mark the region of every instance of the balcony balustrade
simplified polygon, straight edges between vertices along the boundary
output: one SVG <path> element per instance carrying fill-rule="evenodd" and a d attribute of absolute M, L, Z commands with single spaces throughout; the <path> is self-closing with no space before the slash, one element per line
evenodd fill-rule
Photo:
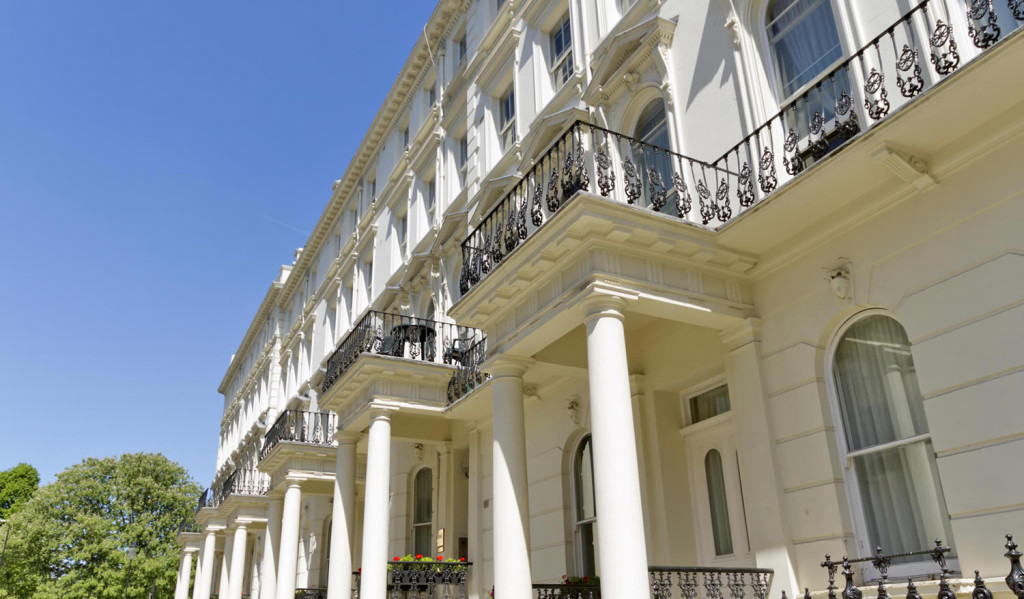
<path fill-rule="evenodd" d="M 671 598 L 692 599 L 698 596 L 698 590 L 705 599 L 743 599 L 748 596 L 757 599 L 765 599 L 771 584 L 774 571 L 770 569 L 751 568 L 677 567 L 654 566 L 649 569 L 652 597 L 656 599 L 667 599 Z"/>
<path fill-rule="evenodd" d="M 178 529 L 178 534 L 185 533 L 196 533 L 201 532 L 200 528 L 193 518 L 189 517 L 190 518 L 184 518 L 180 523 Z"/>
<path fill-rule="evenodd" d="M 482 338 L 463 352 L 456 364 L 456 370 L 448 386 L 447 396 L 449 404 L 453 403 L 461 398 L 485 382 L 490 376 L 480 371 L 480 366 L 486 358 L 486 338 Z"/>
<path fill-rule="evenodd" d="M 953 1 L 966 15 L 967 31 L 955 29 L 941 0 L 923 0 L 908 11 L 900 19 L 821 78 L 720 157 L 709 162 L 691 158 L 594 125 L 576 122 L 535 162 L 535 166 L 501 200 L 462 244 L 463 265 L 460 277 L 460 291 L 465 295 L 549 220 L 581 190 L 715 229 L 779 190 L 801 174 L 953 74 L 967 62 L 1006 37 L 1024 21 L 1024 4 L 1019 0 L 1004 0 L 998 10 L 990 0 Z"/>
<path fill-rule="evenodd" d="M 327 595 L 327 588 L 300 588 L 295 590 L 295 599 L 326 599 Z"/>
<path fill-rule="evenodd" d="M 236 469 L 218 486 L 214 488 L 214 503 L 219 506 L 228 496 L 235 495 L 264 496 L 269 490 L 269 476 L 256 470 Z"/>
<path fill-rule="evenodd" d="M 210 492 L 212 490 L 208 488 L 204 490 L 197 503 L 196 510 L 197 514 L 202 508 L 215 508 L 218 504 L 215 503 L 214 493 Z"/>
<path fill-rule="evenodd" d="M 282 441 L 294 442 L 312 445 L 331 445 L 333 441 L 333 436 L 336 426 L 336 416 L 329 412 L 314 412 L 295 410 L 286 410 L 277 419 L 265 436 L 264 443 L 260 453 L 260 460 L 265 459 L 272 449 Z"/>
<path fill-rule="evenodd" d="M 321 392 L 326 393 L 364 353 L 456 366 L 462 365 L 466 360 L 471 348 L 482 339 L 482 333 L 475 329 L 437 321 L 370 310 L 350 331 L 327 361 Z"/>

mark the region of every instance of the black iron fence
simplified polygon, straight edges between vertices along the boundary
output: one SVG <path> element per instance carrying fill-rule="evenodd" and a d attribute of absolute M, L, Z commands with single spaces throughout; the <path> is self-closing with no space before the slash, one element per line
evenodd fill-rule
<path fill-rule="evenodd" d="M 295 590 L 295 599 L 326 599 L 327 595 L 327 588 L 300 588 Z"/>
<path fill-rule="evenodd" d="M 880 575 L 877 587 L 877 599 L 887 599 L 891 597 L 889 589 L 892 584 L 889 580 L 888 571 L 894 560 L 919 556 L 929 556 L 939 567 L 939 581 L 936 599 L 956 599 L 956 595 L 946 577 L 955 572 L 946 567 L 946 555 L 951 549 L 942 545 L 941 541 L 936 541 L 936 547 L 925 551 L 906 553 L 886 554 L 879 548 L 874 556 L 852 559 L 845 557 L 841 560 L 834 562 L 828 554 L 821 567 L 828 569 L 828 599 L 837 599 L 835 576 L 841 566 L 846 585 L 839 594 L 843 599 L 860 599 L 864 593 L 855 585 L 853 564 L 859 562 L 870 562 Z M 1010 591 L 1020 599 L 1024 599 L 1024 571 L 1020 562 L 1022 555 L 1018 550 L 1011 534 L 1007 534 L 1004 555 L 1010 562 L 1010 571 L 1005 580 Z M 971 595 L 973 599 L 993 599 L 992 592 L 986 586 L 978 570 L 974 570 L 974 589 Z M 906 599 L 923 599 L 914 581 L 908 578 L 906 585 Z M 805 588 L 804 599 L 810 599 L 810 590 Z"/>
<path fill-rule="evenodd" d="M 966 17 L 966 30 L 947 12 L 944 0 L 923 0 L 901 18 L 801 93 L 719 158 L 705 162 L 641 142 L 625 135 L 577 121 L 536 161 L 535 165 L 485 217 L 462 245 L 463 263 L 459 289 L 465 295 L 580 191 L 587 191 L 705 226 L 718 227 L 765 198 L 810 167 L 949 76 L 970 60 L 1017 28 L 1024 19 L 1024 0 L 959 0 Z"/>
<path fill-rule="evenodd" d="M 342 377 L 363 353 L 367 353 L 456 366 L 472 346 L 482 338 L 481 332 L 475 329 L 432 320 L 377 311 L 370 311 L 354 326 L 328 360 L 320 392 L 325 392 Z"/>
<path fill-rule="evenodd" d="M 333 441 L 333 436 L 336 425 L 336 416 L 330 412 L 313 412 L 297 410 L 286 410 L 277 419 L 265 436 L 264 443 L 260 453 L 260 460 L 264 459 L 277 444 L 283 441 L 287 441 L 315 445 L 330 445 Z"/>
<path fill-rule="evenodd" d="M 214 487 L 214 503 L 219 506 L 229 495 L 241 495 L 260 496 L 265 495 L 269 490 L 269 475 L 254 469 L 236 469 L 218 486 Z"/>
<path fill-rule="evenodd" d="M 179 534 L 182 533 L 196 533 L 201 532 L 200 528 L 193 518 L 184 518 L 180 523 L 178 529 Z"/>
<path fill-rule="evenodd" d="M 535 599 L 601 599 L 600 588 L 597 584 L 533 584 L 532 587 Z"/>
<path fill-rule="evenodd" d="M 486 337 L 481 339 L 461 352 L 455 362 L 456 370 L 449 383 L 447 393 L 448 402 L 453 403 L 473 390 L 487 380 L 489 375 L 481 371 L 480 367 L 486 357 Z"/>

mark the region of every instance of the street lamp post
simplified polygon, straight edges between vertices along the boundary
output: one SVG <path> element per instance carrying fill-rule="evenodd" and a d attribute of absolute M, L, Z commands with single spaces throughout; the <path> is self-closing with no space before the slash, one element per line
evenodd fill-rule
<path fill-rule="evenodd" d="M 134 540 L 126 551 L 129 558 L 129 562 L 124 587 L 124 599 L 127 599 L 127 592 L 130 581 L 132 568 L 132 563 L 138 552 L 138 545 Z"/>

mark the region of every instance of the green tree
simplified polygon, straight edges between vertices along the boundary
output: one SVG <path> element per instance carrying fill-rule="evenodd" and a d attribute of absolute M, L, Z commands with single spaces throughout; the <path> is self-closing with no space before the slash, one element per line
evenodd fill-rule
<path fill-rule="evenodd" d="M 21 507 L 32 495 L 38 487 L 40 479 L 37 469 L 28 464 L 20 463 L 11 469 L 4 471 L 0 471 L 0 519 L 6 519 Z"/>
<path fill-rule="evenodd" d="M 39 489 L 10 520 L 11 534 L 4 571 L 0 575 L 0 597 L 16 597 L 20 599 L 121 599 L 128 579 L 128 548 L 134 541 L 140 550 L 131 565 L 131 576 L 127 596 L 139 599 L 147 597 L 152 582 L 156 584 L 157 596 L 173 596 L 179 553 L 176 536 L 179 523 L 190 516 L 201 490 L 182 467 L 159 454 L 142 453 L 102 459 L 89 458 L 59 474 L 54 482 Z"/>

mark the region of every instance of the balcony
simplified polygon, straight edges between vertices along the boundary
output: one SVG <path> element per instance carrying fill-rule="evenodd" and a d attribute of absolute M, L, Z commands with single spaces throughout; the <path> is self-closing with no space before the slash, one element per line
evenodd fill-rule
<path fill-rule="evenodd" d="M 387 598 L 392 599 L 413 599 L 440 598 L 463 599 L 467 596 L 467 581 L 473 562 L 392 561 L 388 563 Z M 359 595 L 361 577 L 359 572 L 353 572 L 352 599 L 357 599 Z"/>
<path fill-rule="evenodd" d="M 248 496 L 265 496 L 269 490 L 269 477 L 263 473 L 256 470 L 235 469 L 219 486 L 213 488 L 214 503 L 218 506 L 230 497 L 235 495 Z"/>
<path fill-rule="evenodd" d="M 707 230 L 720 231 L 733 248 L 749 252 L 765 251 L 783 237 L 855 200 L 869 182 L 892 175 L 921 190 L 935 183 L 924 160 L 900 149 L 883 144 L 853 148 L 882 123 L 894 122 L 887 137 L 932 150 L 964 151 L 955 141 L 977 128 L 981 118 L 995 118 L 1022 91 L 1014 78 L 1007 76 L 1019 64 L 1018 49 L 995 52 L 1024 19 L 1024 12 L 1014 0 L 995 11 L 991 3 L 954 1 L 967 16 L 965 28 L 943 21 L 942 0 L 924 0 L 719 157 L 704 161 L 645 144 L 625 135 L 578 121 L 535 161 L 535 165 L 483 219 L 462 245 L 463 261 L 459 287 L 465 296 L 582 191 L 649 210 Z M 929 102 L 908 119 L 906 108 L 986 54 L 1001 54 L 997 67 L 995 59 L 958 78 L 963 84 L 942 95 L 942 102 Z M 754 225 L 744 227 L 724 226 L 776 195 L 788 195 L 787 200 Z M 844 148 L 850 156 L 842 173 L 831 170 L 801 192 L 789 191 L 795 182 L 817 172 Z"/>
<path fill-rule="evenodd" d="M 456 363 L 456 369 L 448 385 L 448 403 L 452 404 L 471 392 L 486 381 L 490 376 L 480 371 L 480 366 L 486 358 L 486 338 L 482 338 L 462 353 Z"/>
<path fill-rule="evenodd" d="M 333 434 L 336 427 L 336 420 L 335 415 L 329 412 L 312 412 L 296 410 L 286 410 L 277 419 L 265 436 L 264 443 L 260 453 L 260 461 L 264 460 L 279 443 L 288 442 L 309 445 L 330 446 L 333 442 Z"/>
<path fill-rule="evenodd" d="M 458 371 L 468 368 L 472 362 L 473 350 L 483 339 L 482 333 L 475 329 L 437 321 L 370 310 L 351 330 L 327 361 L 321 391 L 324 396 L 343 378 L 350 374 L 362 355 L 370 355 L 392 361 L 391 367 L 396 367 L 395 361 L 423 364 L 434 364 L 453 367 Z M 444 378 L 449 378 L 453 375 L 445 368 Z"/>

